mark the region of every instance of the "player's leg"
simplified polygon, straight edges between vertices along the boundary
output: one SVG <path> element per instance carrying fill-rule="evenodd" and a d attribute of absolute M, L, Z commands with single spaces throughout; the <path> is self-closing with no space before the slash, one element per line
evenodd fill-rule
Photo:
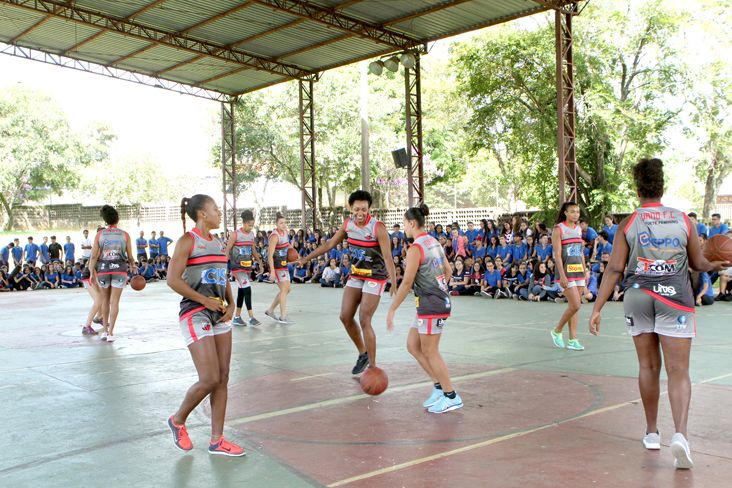
<path fill-rule="evenodd" d="M 639 365 L 638 385 L 644 409 L 646 421 L 646 435 L 658 432 L 657 426 L 658 410 L 660 390 L 661 355 L 659 345 L 659 336 L 654 333 L 643 333 L 633 337 L 635 347 L 638 359 Z"/>
<path fill-rule="evenodd" d="M 352 374 L 358 374 L 362 372 L 368 364 L 368 356 L 361 329 L 355 319 L 355 315 L 362 299 L 362 289 L 352 285 L 347 284 L 344 289 L 339 317 L 347 333 L 358 351 L 359 355 L 356 363 L 352 370 Z"/>
<path fill-rule="evenodd" d="M 109 316 L 108 341 L 114 341 L 114 330 L 119 312 L 119 304 L 122 293 L 124 289 L 124 282 L 121 287 L 114 286 L 114 280 L 113 284 L 110 288 L 109 311 Z"/>
<path fill-rule="evenodd" d="M 372 294 L 367 291 L 374 284 L 379 290 L 383 290 L 384 285 L 375 282 L 365 283 L 362 291 L 359 312 L 359 322 L 363 335 L 363 339 L 366 349 L 370 365 L 376 367 L 376 336 L 372 324 L 372 319 L 380 301 L 380 294 Z"/>

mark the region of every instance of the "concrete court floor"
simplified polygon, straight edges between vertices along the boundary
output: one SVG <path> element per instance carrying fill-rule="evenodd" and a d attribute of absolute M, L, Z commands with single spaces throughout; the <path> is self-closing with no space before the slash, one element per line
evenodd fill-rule
<path fill-rule="evenodd" d="M 235 328 L 226 435 L 248 448 L 247 458 L 212 458 L 205 451 L 209 428 L 208 404 L 200 406 L 187 421 L 195 449 L 187 455 L 173 448 L 165 422 L 196 375 L 176 322 L 178 297 L 162 283 L 151 283 L 143 292 L 124 291 L 115 344 L 80 336 L 80 325 L 91 302 L 84 289 L 0 294 L 0 399 L 4 412 L 0 434 L 0 487 L 181 487 L 214 486 L 299 487 L 303 486 L 412 487 L 449 480 L 451 486 L 492 487 L 619 486 L 732 487 L 732 307 L 724 303 L 700 309 L 692 357 L 693 393 L 689 435 L 696 465 L 692 471 L 674 471 L 668 443 L 673 432 L 667 396 L 661 398 L 660 427 L 664 444 L 661 452 L 646 452 L 639 443 L 645 426 L 635 379 L 637 366 L 631 339 L 624 332 L 621 305 L 609 304 L 604 315 L 603 337 L 593 338 L 585 332 L 590 306 L 581 309 L 580 337 L 587 351 L 575 352 L 553 348 L 547 331 L 564 309 L 562 305 L 458 297 L 441 346 L 466 408 L 443 415 L 427 414 L 420 404 L 431 388 L 403 345 L 414 311 L 411 298 L 401 307 L 396 333 L 386 333 L 384 318 L 391 299 L 385 296 L 375 318 L 380 365 L 390 374 L 390 387 L 380 398 L 363 395 L 350 373 L 356 354 L 338 320 L 341 291 L 308 285 L 295 285 L 289 301 L 294 326 L 274 325 L 262 313 L 276 291 L 274 285 L 254 285 L 255 311 L 265 324 L 257 329 Z"/>

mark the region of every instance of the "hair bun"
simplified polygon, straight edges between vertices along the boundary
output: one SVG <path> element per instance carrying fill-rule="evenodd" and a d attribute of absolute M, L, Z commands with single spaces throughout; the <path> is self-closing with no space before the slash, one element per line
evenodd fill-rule
<path fill-rule="evenodd" d="M 429 208 L 426 204 L 422 203 L 423 204 L 420 204 L 419 208 L 423 216 L 425 216 L 425 217 L 429 215 Z"/>

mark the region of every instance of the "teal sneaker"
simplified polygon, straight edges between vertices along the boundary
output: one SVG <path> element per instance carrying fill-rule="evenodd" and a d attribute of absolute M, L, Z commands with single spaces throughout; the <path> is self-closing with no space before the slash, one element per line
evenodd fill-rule
<path fill-rule="evenodd" d="M 422 403 L 423 407 L 428 408 L 432 406 L 437 403 L 440 399 L 444 397 L 444 393 L 442 389 L 434 388 L 429 398 Z"/>
<path fill-rule="evenodd" d="M 246 324 L 240 316 L 236 316 L 232 321 L 232 325 L 237 326 L 246 326 Z"/>
<path fill-rule="evenodd" d="M 461 398 L 457 392 L 454 400 L 447 397 L 443 394 L 442 398 L 440 399 L 433 405 L 428 408 L 428 412 L 433 413 L 444 413 L 464 407 L 463 406 L 463 402 Z"/>
<path fill-rule="evenodd" d="M 564 349 L 565 347 L 565 342 L 564 344 L 562 333 L 557 333 L 553 330 L 551 330 L 550 333 L 553 340 L 554 345 L 559 348 Z"/>
<path fill-rule="evenodd" d="M 579 351 L 586 349 L 581 345 L 577 339 L 570 339 L 567 344 L 567 349 Z"/>

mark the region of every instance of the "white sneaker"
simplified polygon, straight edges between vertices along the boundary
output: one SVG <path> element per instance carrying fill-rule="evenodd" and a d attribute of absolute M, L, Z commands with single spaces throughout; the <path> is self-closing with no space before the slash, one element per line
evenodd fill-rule
<path fill-rule="evenodd" d="M 102 341 L 106 341 L 108 340 L 108 336 L 107 332 L 102 332 L 102 334 L 100 336 L 100 340 Z"/>
<path fill-rule="evenodd" d="M 690 456 L 690 449 L 687 441 L 683 434 L 679 433 L 675 433 L 672 438 L 671 445 L 671 450 L 674 457 L 674 467 L 678 469 L 689 469 L 693 467 L 693 462 Z"/>
<path fill-rule="evenodd" d="M 287 316 L 280 316 L 282 317 L 278 317 L 277 320 L 278 322 L 284 325 L 290 325 L 294 324 L 294 321 L 290 320 L 291 319 Z"/>
<path fill-rule="evenodd" d="M 112 335 L 108 335 L 106 340 L 108 341 L 106 342 L 114 342 L 116 339 L 116 337 Z"/>
<path fill-rule="evenodd" d="M 659 450 L 661 447 L 661 443 L 660 434 L 657 432 L 653 433 L 648 433 L 644 436 L 643 440 L 643 444 L 646 449 L 651 450 Z"/>

